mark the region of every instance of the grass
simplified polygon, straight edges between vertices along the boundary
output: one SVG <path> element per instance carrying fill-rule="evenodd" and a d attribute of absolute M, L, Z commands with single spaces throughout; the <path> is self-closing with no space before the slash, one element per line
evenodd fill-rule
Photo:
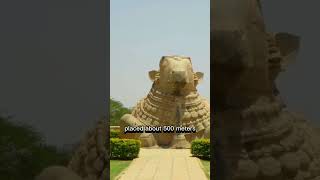
<path fill-rule="evenodd" d="M 210 179 L 210 161 L 206 160 L 201 160 L 202 166 L 203 164 L 203 169 L 207 177 Z"/>
<path fill-rule="evenodd" d="M 126 160 L 110 160 L 110 178 L 111 180 L 115 180 L 115 179 L 123 170 L 129 166 L 132 161 L 130 160 L 124 161 Z"/>

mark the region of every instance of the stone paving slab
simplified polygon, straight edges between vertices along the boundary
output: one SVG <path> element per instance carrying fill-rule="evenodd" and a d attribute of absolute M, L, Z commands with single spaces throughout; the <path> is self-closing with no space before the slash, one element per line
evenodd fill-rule
<path fill-rule="evenodd" d="M 134 159 L 130 165 L 120 176 L 119 180 L 208 180 L 208 179 L 202 169 L 200 163 L 201 163 L 199 159 L 191 156 L 190 149 L 150 149 L 140 148 L 139 158 Z"/>

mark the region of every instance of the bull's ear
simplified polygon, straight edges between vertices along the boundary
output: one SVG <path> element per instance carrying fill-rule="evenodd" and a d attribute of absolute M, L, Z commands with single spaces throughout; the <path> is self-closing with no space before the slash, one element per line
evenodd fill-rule
<path fill-rule="evenodd" d="M 300 37 L 291 34 L 285 33 L 279 33 L 275 34 L 275 39 L 278 46 L 280 50 L 280 52 L 283 57 L 281 64 L 285 69 L 288 64 L 289 64 L 294 61 L 297 56 L 298 51 L 300 46 Z"/>
<path fill-rule="evenodd" d="M 196 81 L 197 79 L 198 83 L 202 81 L 203 79 L 204 73 L 200 72 L 196 72 L 195 75 L 195 79 Z"/>
<path fill-rule="evenodd" d="M 149 71 L 149 77 L 151 81 L 155 81 L 158 77 L 159 75 L 159 71 L 153 70 L 151 71 Z"/>

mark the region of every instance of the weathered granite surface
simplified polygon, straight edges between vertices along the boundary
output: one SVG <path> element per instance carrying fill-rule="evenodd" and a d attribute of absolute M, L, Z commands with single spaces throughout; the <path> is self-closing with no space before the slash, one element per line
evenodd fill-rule
<path fill-rule="evenodd" d="M 211 44 L 213 61 L 211 65 L 213 70 L 214 138 L 216 156 L 215 160 L 216 170 L 213 174 L 218 179 L 234 180 L 239 179 L 265 180 L 320 179 L 320 136 L 317 130 L 313 128 L 305 118 L 288 110 L 283 102 L 275 85 L 275 80 L 279 73 L 285 69 L 294 56 L 299 47 L 299 37 L 286 33 L 271 33 L 266 30 L 259 3 L 255 0 L 244 0 L 240 1 L 228 0 L 212 0 Z"/>
<path fill-rule="evenodd" d="M 75 172 L 79 175 L 85 180 L 100 180 L 108 178 L 108 172 L 106 165 L 108 159 L 107 146 L 106 148 L 107 128 L 105 121 L 99 121 L 95 129 L 89 131 L 79 146 L 69 164 L 68 168 Z"/>

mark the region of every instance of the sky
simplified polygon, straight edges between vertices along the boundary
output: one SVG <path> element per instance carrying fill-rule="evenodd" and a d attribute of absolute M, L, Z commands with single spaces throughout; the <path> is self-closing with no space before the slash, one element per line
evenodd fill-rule
<path fill-rule="evenodd" d="M 280 74 L 277 83 L 282 97 L 290 110 L 300 113 L 303 113 L 306 118 L 316 124 L 320 126 L 320 114 L 319 107 L 320 97 L 319 70 L 320 64 L 319 57 L 320 25 L 317 20 L 320 15 L 319 7 L 320 3 L 319 1 L 308 1 L 308 2 L 296 0 L 284 0 L 280 1 L 274 0 L 262 0 L 263 13 L 268 30 L 272 32 L 286 32 L 291 33 L 300 37 L 300 49 L 296 61 L 289 65 L 286 71 Z"/>
<path fill-rule="evenodd" d="M 110 96 L 115 99 L 121 101 L 125 106 L 130 107 L 134 106 L 140 99 L 147 95 L 151 87 L 152 83 L 148 77 L 148 72 L 152 70 L 158 70 L 160 58 L 166 55 L 181 55 L 191 57 L 194 71 L 204 72 L 204 78 L 202 82 L 198 87 L 199 93 L 207 99 L 210 100 L 210 0 L 204 0 L 199 1 L 189 0 L 179 0 L 175 1 L 163 0 L 159 1 L 141 0 L 137 1 L 127 0 L 111 0 L 110 17 Z"/>
<path fill-rule="evenodd" d="M 19 0 L 17 1 L 0 1 L 0 20 L 1 24 L 0 35 L 0 113 L 6 113 L 14 117 L 11 120 L 31 126 L 37 131 L 41 133 L 48 144 L 58 145 L 71 144 L 79 141 L 101 116 L 106 114 L 107 108 L 108 90 L 107 86 L 108 82 L 107 53 L 107 38 L 108 30 L 105 26 L 108 19 L 107 15 L 103 13 L 105 9 L 100 1 L 90 2 L 86 0 L 59 0 L 49 1 L 33 0 L 29 1 Z"/>

